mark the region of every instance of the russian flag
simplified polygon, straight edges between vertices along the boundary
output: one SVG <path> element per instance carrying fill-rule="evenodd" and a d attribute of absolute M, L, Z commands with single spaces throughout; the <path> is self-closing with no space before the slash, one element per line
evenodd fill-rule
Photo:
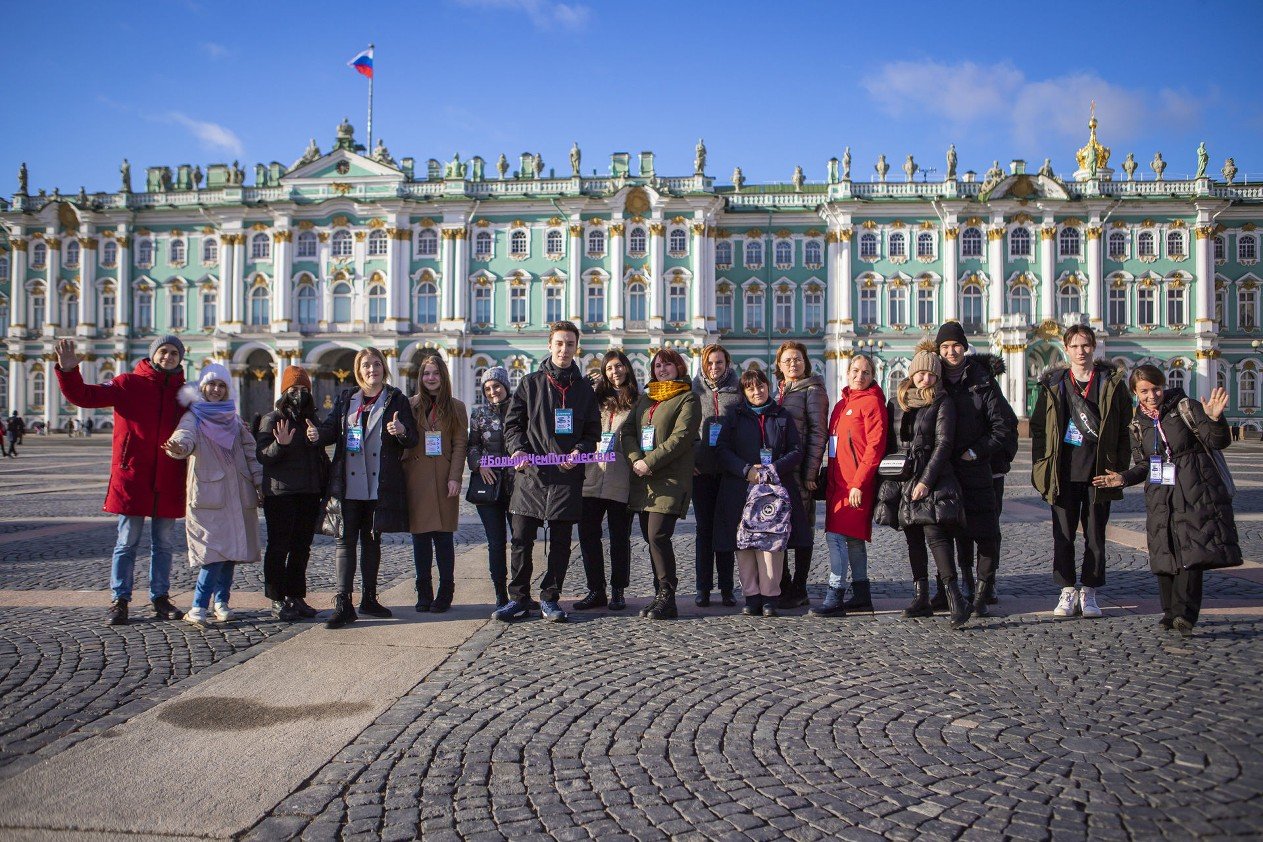
<path fill-rule="evenodd" d="M 351 67 L 364 76 L 371 78 L 373 77 L 373 48 L 371 47 L 356 55 L 347 65 Z"/>

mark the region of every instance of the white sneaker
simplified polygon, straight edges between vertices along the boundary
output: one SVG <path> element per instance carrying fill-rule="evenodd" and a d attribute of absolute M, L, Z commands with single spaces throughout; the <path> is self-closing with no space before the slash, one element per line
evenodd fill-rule
<path fill-rule="evenodd" d="M 227 604 L 222 602 L 217 602 L 214 606 L 214 615 L 217 621 L 222 622 L 229 622 L 232 618 L 232 612 Z"/>
<path fill-rule="evenodd" d="M 1071 617 L 1078 613 L 1079 607 L 1078 593 L 1075 587 L 1066 587 L 1062 589 L 1058 603 L 1053 612 L 1054 617 Z"/>
<path fill-rule="evenodd" d="M 1086 618 L 1098 618 L 1102 616 L 1102 612 L 1096 601 L 1095 588 L 1085 586 L 1080 591 L 1078 607 L 1082 616 Z"/>
<path fill-rule="evenodd" d="M 208 620 L 207 613 L 207 609 L 194 606 L 184 615 L 184 620 L 189 623 L 198 627 L 206 627 Z"/>

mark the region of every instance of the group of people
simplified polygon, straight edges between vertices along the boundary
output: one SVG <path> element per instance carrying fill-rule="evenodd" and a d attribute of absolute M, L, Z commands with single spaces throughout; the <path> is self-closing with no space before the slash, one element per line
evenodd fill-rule
<path fill-rule="evenodd" d="M 150 598 L 157 617 L 203 623 L 228 620 L 234 565 L 263 560 L 265 591 L 280 620 L 311 618 L 318 612 L 306 602 L 306 571 L 316 531 L 334 536 L 337 590 L 329 628 L 393 613 L 377 599 L 383 533 L 411 533 L 418 612 L 445 613 L 455 599 L 454 543 L 462 487 L 484 523 L 497 619 L 511 623 L 537 610 L 548 622 L 568 619 L 560 603 L 576 524 L 587 589 L 571 610 L 626 609 L 633 518 L 649 550 L 655 595 L 640 615 L 660 621 L 678 616 L 675 527 L 693 506 L 697 606 L 734 605 L 739 581 L 745 614 L 775 617 L 780 610 L 804 606 L 824 618 L 873 609 L 866 555 L 875 522 L 904 532 L 915 596 L 903 614 L 921 618 L 946 609 L 955 628 L 995 603 L 1005 479 L 1018 449 L 1017 419 L 996 381 L 1003 363 L 989 354 L 971 353 L 962 326 L 950 321 L 917 350 L 906 377 L 887 401 L 870 356 L 850 356 L 845 385 L 833 408 L 801 342 L 785 341 L 775 355 L 771 378 L 757 366 L 740 373 L 721 344 L 704 348 L 696 377 L 675 349 L 656 351 L 643 390 L 625 353 L 610 349 L 589 378 L 575 362 L 581 330 L 564 320 L 550 327 L 547 358 L 514 389 L 504 367 L 490 368 L 479 383 L 485 401 L 470 414 L 453 394 L 448 367 L 437 353 L 422 357 L 412 398 L 392 384 L 383 353 L 366 347 L 354 357 L 355 388 L 341 391 L 323 421 L 316 414 L 309 375 L 298 365 L 283 370 L 280 399 L 253 434 L 238 413 L 231 375 L 220 363 L 207 363 L 194 384 L 184 384 L 183 345 L 175 335 L 160 336 L 135 371 L 98 386 L 82 382 L 73 340 L 58 342 L 57 377 L 69 403 L 115 409 L 113 464 L 105 510 L 119 515 L 109 623 L 127 623 L 136 550 L 145 517 L 152 518 Z M 1095 591 L 1105 584 L 1105 523 L 1122 486 L 1146 482 L 1150 560 L 1160 582 L 1164 626 L 1189 635 L 1198 618 L 1203 570 L 1242 564 L 1231 505 L 1232 484 L 1219 451 L 1229 443 L 1221 388 L 1201 403 L 1166 385 L 1159 369 L 1139 365 L 1129 378 L 1095 357 L 1096 335 L 1077 325 L 1063 337 L 1069 362 L 1044 374 L 1031 423 L 1034 486 L 1051 505 L 1056 616 L 1100 617 Z M 188 614 L 173 606 L 168 593 L 175 520 L 185 517 L 189 562 L 200 571 Z M 823 600 L 813 606 L 807 592 L 818 500 L 823 500 L 830 572 Z M 531 598 L 534 547 L 542 526 L 548 539 L 537 602 Z M 1081 565 L 1076 566 L 1074 540 L 1081 523 L 1087 540 Z M 258 507 L 267 523 L 267 546 L 259 552 Z M 361 577 L 358 611 L 352 599 L 357 566 Z M 930 557 L 937 584 L 931 597 Z"/>

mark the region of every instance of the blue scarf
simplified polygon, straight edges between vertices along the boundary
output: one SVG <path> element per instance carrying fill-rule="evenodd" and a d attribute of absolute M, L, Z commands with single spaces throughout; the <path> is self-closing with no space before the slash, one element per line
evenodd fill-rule
<path fill-rule="evenodd" d="M 189 405 L 189 410 L 195 417 L 199 431 L 220 447 L 231 452 L 238 437 L 241 423 L 234 403 L 229 400 L 214 402 L 202 400 Z"/>
<path fill-rule="evenodd" d="M 774 403 L 770 400 L 764 404 L 759 406 L 750 405 L 747 400 L 747 405 L 751 411 L 757 415 L 763 415 Z"/>

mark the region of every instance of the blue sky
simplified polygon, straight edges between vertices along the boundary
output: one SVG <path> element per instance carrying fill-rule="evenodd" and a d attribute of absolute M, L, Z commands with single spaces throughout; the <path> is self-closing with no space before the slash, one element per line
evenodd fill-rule
<path fill-rule="evenodd" d="M 252 182 L 255 161 L 294 162 L 311 136 L 327 151 L 339 120 L 348 115 L 363 141 L 367 82 L 345 64 L 371 41 L 376 45 L 375 135 L 384 139 L 395 157 L 440 158 L 541 152 L 546 167 L 568 173 L 567 150 L 578 140 L 585 173 L 606 172 L 610 152 L 654 150 L 659 174 L 688 174 L 698 137 L 709 147 L 708 173 L 727 183 L 736 164 L 750 181 L 786 181 L 799 163 L 810 181 L 824 180 L 826 159 L 851 146 L 855 179 L 870 179 L 877 154 L 885 153 L 896 176 L 907 153 L 942 176 L 946 146 L 956 143 L 962 172 L 1021 156 L 1037 167 L 1046 156 L 1066 175 L 1085 136 L 1089 100 L 1097 100 L 1101 142 L 1112 147 L 1114 168 L 1133 150 L 1146 176 L 1154 151 L 1162 150 L 1170 179 L 1194 171 L 1196 144 L 1206 140 L 1214 174 L 1232 154 L 1242 176 L 1263 181 L 1263 102 L 1254 86 L 1263 75 L 1263 55 L 1253 38 L 1263 17 L 1256 0 L 1129 3 L 1062 3 L 1032 7 L 1006 2 L 872 4 L 852 2 L 599 2 L 595 0 L 429 0 L 362 4 L 191 0 L 115 3 L 67 1 L 52 14 L 40 4 L 10 0 L 5 17 L 6 43 L 15 48 L 6 100 L 7 130 L 0 133 L 0 193 L 12 194 L 18 162 L 28 162 L 32 189 L 117 190 L 120 159 L 130 158 L 137 187 L 146 166 L 240 160 Z"/>

